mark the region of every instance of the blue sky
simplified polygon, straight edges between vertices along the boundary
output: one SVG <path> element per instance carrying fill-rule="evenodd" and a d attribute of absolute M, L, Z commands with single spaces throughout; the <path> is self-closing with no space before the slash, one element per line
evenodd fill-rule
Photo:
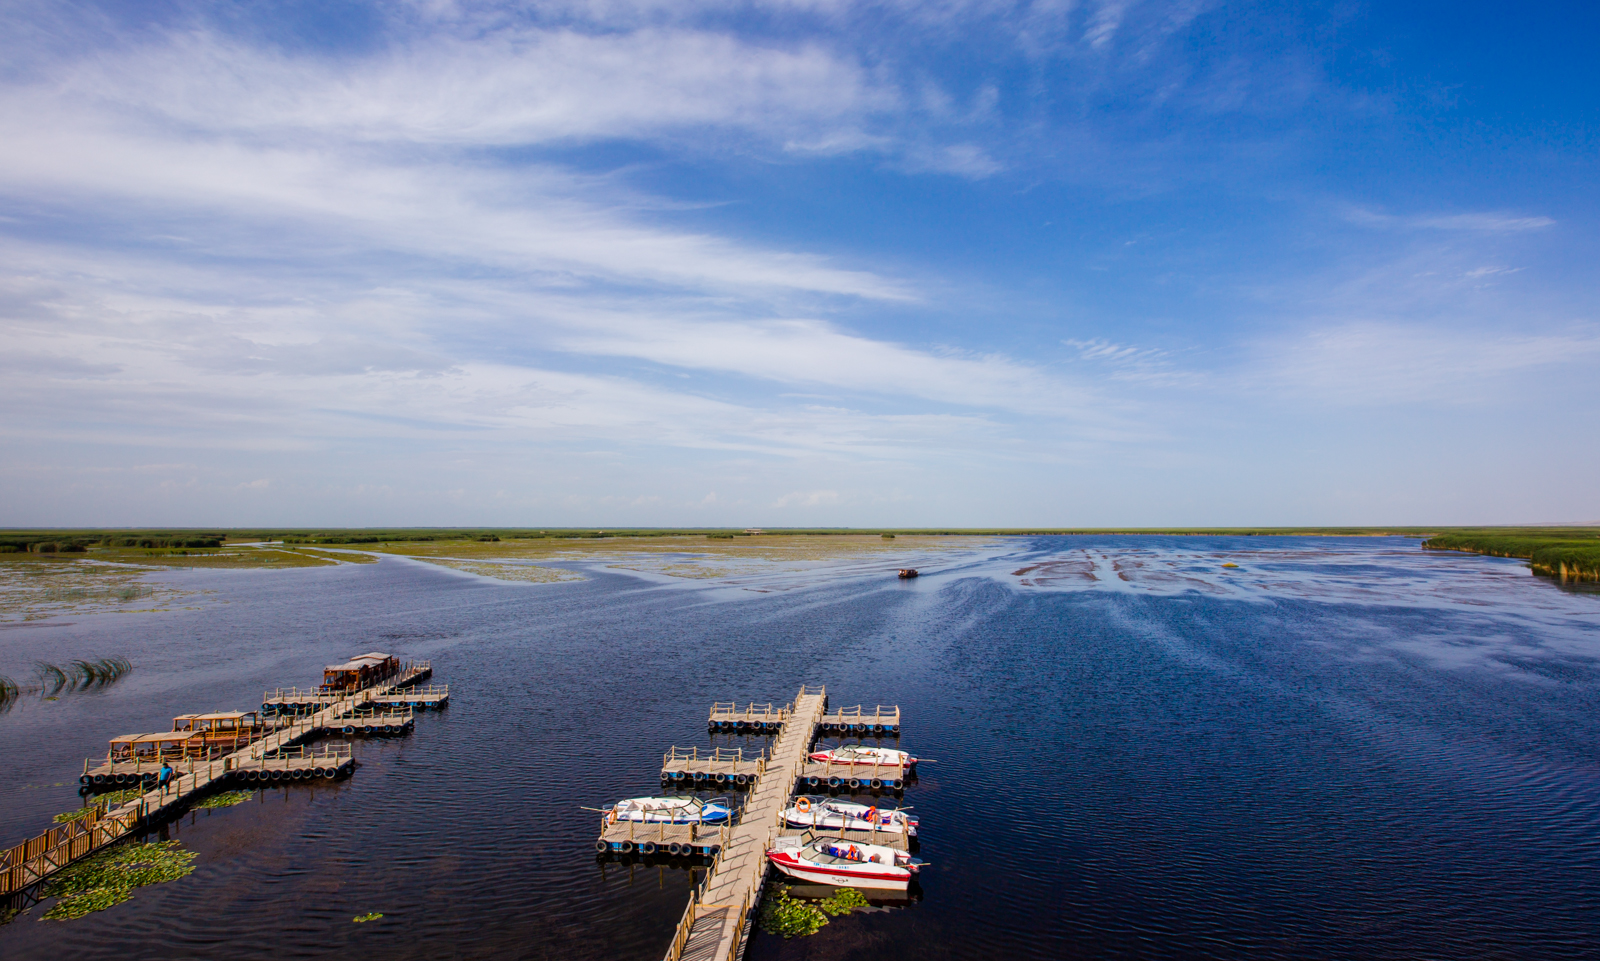
<path fill-rule="evenodd" d="M 0 7 L 0 325 L 5 379 L 0 523 L 16 525 L 1052 525 L 1501 523 L 1600 520 L 1596 190 L 1599 74 L 1589 7 L 1139 2 L 474 3 L 418 0 L 408 3 L 20 3 Z"/>

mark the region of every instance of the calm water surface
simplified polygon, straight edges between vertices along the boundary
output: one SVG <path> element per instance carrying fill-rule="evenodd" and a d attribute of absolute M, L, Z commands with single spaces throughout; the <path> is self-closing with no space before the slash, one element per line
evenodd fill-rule
<path fill-rule="evenodd" d="M 0 719 L 0 843 L 14 843 L 76 804 L 76 775 L 112 734 L 165 729 L 176 712 L 255 707 L 265 687 L 314 681 L 322 664 L 373 648 L 433 660 L 452 707 L 420 716 L 412 737 L 356 744 L 360 768 L 348 782 L 264 791 L 252 804 L 186 816 L 165 831 L 199 853 L 198 870 L 184 881 L 139 889 L 133 901 L 75 922 L 39 922 L 40 907 L 0 928 L 0 957 L 29 958 L 320 957 L 352 949 L 374 958 L 660 958 L 692 882 L 683 868 L 596 862 L 589 806 L 656 791 L 662 750 L 714 743 L 703 724 L 711 700 L 787 701 L 800 683 L 827 684 L 834 705 L 898 703 L 906 713 L 901 745 L 933 759 L 904 798 L 923 818 L 921 899 L 836 920 L 811 939 L 755 938 L 751 959 L 1600 957 L 1600 595 L 1565 591 L 1507 561 L 1418 552 L 1414 541 L 1352 538 L 1013 538 L 983 548 L 910 558 L 930 574 L 907 584 L 860 560 L 713 582 L 674 581 L 591 566 L 583 583 L 511 586 L 402 559 L 319 570 L 167 573 L 161 579 L 195 591 L 193 610 L 79 617 L 0 629 L 0 672 L 25 675 L 32 660 L 125 654 L 137 672 L 107 693 L 27 704 Z"/>

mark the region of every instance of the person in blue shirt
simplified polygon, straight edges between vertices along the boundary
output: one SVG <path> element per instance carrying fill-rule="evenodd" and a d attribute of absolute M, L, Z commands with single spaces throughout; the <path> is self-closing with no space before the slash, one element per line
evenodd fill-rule
<path fill-rule="evenodd" d="M 158 777 L 158 785 L 164 789 L 173 776 L 173 770 L 169 762 L 163 761 Z"/>

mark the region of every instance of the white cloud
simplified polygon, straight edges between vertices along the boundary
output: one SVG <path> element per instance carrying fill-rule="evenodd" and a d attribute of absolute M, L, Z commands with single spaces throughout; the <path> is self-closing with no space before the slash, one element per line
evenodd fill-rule
<path fill-rule="evenodd" d="M 1395 215 L 1363 207 L 1350 207 L 1345 210 L 1345 219 L 1358 225 L 1394 228 L 1495 233 L 1528 231 L 1553 226 L 1557 221 L 1545 216 L 1531 216 L 1505 212 L 1474 212 L 1451 214 L 1429 214 Z"/>
<path fill-rule="evenodd" d="M 815 46 L 769 47 L 713 32 L 656 28 L 600 35 L 521 28 L 501 30 L 467 39 L 433 35 L 349 62 L 269 51 L 206 33 L 178 34 L 165 43 L 85 59 L 30 89 L 48 101 L 104 106 L 137 123 L 162 125 L 184 135 L 230 133 L 256 140 L 300 139 L 485 145 L 532 144 L 568 139 L 635 138 L 691 128 L 726 127 L 781 140 L 838 127 L 849 128 L 898 105 L 898 92 L 854 63 Z"/>
<path fill-rule="evenodd" d="M 1430 326 L 1356 321 L 1312 331 L 1297 338 L 1262 344 L 1260 358 L 1273 389 L 1355 405 L 1386 405 L 1398 403 L 1454 404 L 1486 402 L 1498 395 L 1503 378 L 1524 374 L 1591 367 L 1600 356 L 1600 330 L 1584 326 L 1560 333 L 1517 335 Z"/>

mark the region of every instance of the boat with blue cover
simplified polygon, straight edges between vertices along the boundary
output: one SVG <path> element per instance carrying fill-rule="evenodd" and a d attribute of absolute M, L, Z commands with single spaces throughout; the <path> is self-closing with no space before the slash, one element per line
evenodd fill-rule
<path fill-rule="evenodd" d="M 719 824 L 727 822 L 732 818 L 734 810 L 730 801 L 725 798 L 706 800 L 687 795 L 674 796 L 644 797 L 621 800 L 606 811 L 607 822 L 628 821 L 650 823 L 683 824 Z"/>

